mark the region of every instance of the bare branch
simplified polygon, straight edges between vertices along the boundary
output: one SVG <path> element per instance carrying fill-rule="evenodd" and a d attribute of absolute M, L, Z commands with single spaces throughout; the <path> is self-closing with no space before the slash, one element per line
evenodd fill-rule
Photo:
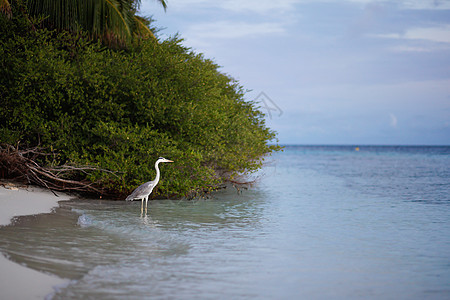
<path fill-rule="evenodd" d="M 102 172 L 110 174 L 120 178 L 117 172 L 99 168 L 94 166 L 82 166 L 66 165 L 48 167 L 40 165 L 36 160 L 37 158 L 55 155 L 54 153 L 45 153 L 43 148 L 37 147 L 21 150 L 10 145 L 1 144 L 0 147 L 0 177 L 21 179 L 26 179 L 28 183 L 33 183 L 46 188 L 52 191 L 56 195 L 55 191 L 73 191 L 110 196 L 105 188 L 103 188 L 99 182 L 94 182 L 83 180 L 67 179 L 70 178 L 84 178 L 82 174 L 89 175 L 93 172 Z"/>

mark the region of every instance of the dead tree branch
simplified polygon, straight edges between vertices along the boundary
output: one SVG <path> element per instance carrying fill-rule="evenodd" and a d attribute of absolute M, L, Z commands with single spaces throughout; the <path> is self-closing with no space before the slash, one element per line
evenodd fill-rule
<path fill-rule="evenodd" d="M 42 148 L 37 147 L 21 150 L 10 145 L 0 145 L 0 178 L 7 178 L 20 181 L 25 181 L 29 184 L 35 184 L 50 189 L 54 194 L 54 191 L 73 192 L 77 192 L 108 196 L 114 196 L 108 190 L 103 188 L 100 182 L 94 182 L 84 179 L 93 172 L 104 172 L 119 177 L 116 172 L 99 168 L 92 166 L 76 166 L 72 165 L 50 166 L 44 166 L 38 163 L 38 158 L 48 157 L 56 154 L 44 152 Z"/>

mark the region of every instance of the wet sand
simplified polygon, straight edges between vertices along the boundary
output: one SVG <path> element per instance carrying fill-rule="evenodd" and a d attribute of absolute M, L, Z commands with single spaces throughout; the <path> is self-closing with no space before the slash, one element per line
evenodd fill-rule
<path fill-rule="evenodd" d="M 53 287 L 65 284 L 68 281 L 55 276 L 39 272 L 8 260 L 3 254 L 0 254 L 0 299 L 43 299 L 54 291 Z M 10 224 L 12 219 L 17 216 L 32 215 L 50 212 L 53 208 L 58 206 L 58 201 L 66 200 L 70 199 L 68 195 L 58 193 L 59 198 L 49 191 L 34 187 L 20 188 L 13 185 L 6 184 L 5 186 L 0 186 L 0 226 L 4 226 Z"/>

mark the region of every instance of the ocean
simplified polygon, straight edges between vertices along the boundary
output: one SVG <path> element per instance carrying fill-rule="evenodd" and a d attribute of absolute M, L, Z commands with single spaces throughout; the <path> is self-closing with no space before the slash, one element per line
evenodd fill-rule
<path fill-rule="evenodd" d="M 264 168 L 254 176 L 256 182 L 247 190 L 231 188 L 213 193 L 209 198 L 190 200 L 150 200 L 148 216 L 140 216 L 140 202 L 75 199 L 62 202 L 52 213 L 16 218 L 11 226 L 0 227 L 0 250 L 12 260 L 32 268 L 67 279 L 67 284 L 55 288 L 49 299 L 450 299 L 450 146 L 287 146 L 283 151 L 266 158 Z M 170 182 L 162 170 L 162 179 Z"/>

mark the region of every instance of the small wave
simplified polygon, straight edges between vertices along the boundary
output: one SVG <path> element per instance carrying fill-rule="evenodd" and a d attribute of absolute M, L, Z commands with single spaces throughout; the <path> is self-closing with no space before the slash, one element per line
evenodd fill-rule
<path fill-rule="evenodd" d="M 76 284 L 76 280 L 68 280 L 60 284 L 58 284 L 52 287 L 53 289 L 53 290 L 50 294 L 46 295 L 44 299 L 46 300 L 50 300 L 55 298 L 56 295 L 62 291 L 67 288 L 72 284 Z"/>
<path fill-rule="evenodd" d="M 78 218 L 77 225 L 79 225 L 81 227 L 88 227 L 92 225 L 92 219 L 86 215 L 84 214 L 83 214 Z"/>
<path fill-rule="evenodd" d="M 71 206 L 71 210 L 76 213 L 81 215 L 85 213 L 85 210 L 72 207 Z"/>

